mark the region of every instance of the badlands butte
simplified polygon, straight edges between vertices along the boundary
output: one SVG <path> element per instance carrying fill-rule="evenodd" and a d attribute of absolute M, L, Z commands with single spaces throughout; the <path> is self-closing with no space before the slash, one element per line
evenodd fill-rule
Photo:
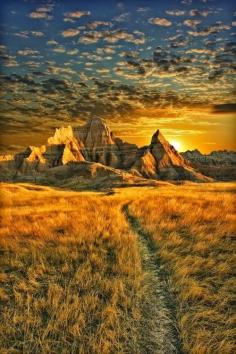
<path fill-rule="evenodd" d="M 39 147 L 31 146 L 27 147 L 25 151 L 12 155 L 4 155 L 0 157 L 0 178 L 4 181 L 25 181 L 58 185 L 75 188 L 93 187 L 97 188 L 127 185 L 155 185 L 158 180 L 171 181 L 178 181 L 187 180 L 197 182 L 208 182 L 216 179 L 228 180 L 236 178 L 236 153 L 225 151 L 214 152 L 208 155 L 202 155 L 198 150 L 190 151 L 180 154 L 165 138 L 159 129 L 154 133 L 151 139 L 150 145 L 139 148 L 137 145 L 125 142 L 113 134 L 102 118 L 92 118 L 85 125 L 74 128 L 70 126 L 56 129 L 54 136 L 49 138 L 46 144 Z"/>

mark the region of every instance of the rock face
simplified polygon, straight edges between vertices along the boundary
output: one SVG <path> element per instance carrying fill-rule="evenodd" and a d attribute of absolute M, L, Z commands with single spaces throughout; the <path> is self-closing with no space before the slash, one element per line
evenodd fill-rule
<path fill-rule="evenodd" d="M 108 166 L 116 168 L 127 169 L 134 163 L 138 149 L 137 145 L 125 143 L 120 139 L 115 137 L 105 123 L 101 118 L 93 118 L 84 126 L 75 129 L 75 135 L 78 140 L 82 142 L 83 146 L 82 152 L 86 160 L 101 163 Z"/>
<path fill-rule="evenodd" d="M 92 179 L 91 171 L 96 171 L 95 176 L 100 177 L 100 173 L 104 173 L 111 178 L 124 175 L 128 173 L 139 178 L 169 180 L 179 180 L 208 181 L 210 179 L 194 169 L 191 163 L 189 162 L 171 146 L 158 129 L 152 138 L 149 146 L 138 148 L 135 144 L 131 144 L 124 142 L 113 134 L 101 118 L 95 118 L 90 120 L 83 126 L 73 129 L 69 126 L 56 129 L 54 136 L 49 138 L 46 145 L 39 147 L 30 146 L 25 151 L 10 158 L 0 159 L 0 169 L 1 175 L 7 171 L 13 176 L 20 174 L 23 176 L 38 176 L 42 175 L 46 178 L 52 177 L 69 179 L 70 172 L 79 176 L 85 175 Z"/>
<path fill-rule="evenodd" d="M 157 162 L 151 152 L 149 148 L 148 148 L 143 151 L 142 152 L 141 154 L 136 160 L 132 166 L 132 170 L 135 171 L 135 170 L 140 173 L 140 174 L 146 178 L 158 179 L 157 168 Z"/>
<path fill-rule="evenodd" d="M 46 159 L 54 165 L 65 164 L 72 161 L 84 161 L 85 159 L 82 153 L 83 143 L 77 138 L 75 136 L 71 126 L 66 127 L 68 128 L 61 127 L 63 128 L 56 129 L 54 136 L 49 138 L 47 148 L 45 154 Z"/>
<path fill-rule="evenodd" d="M 171 146 L 158 129 L 152 137 L 151 143 L 147 148 L 143 150 L 143 154 L 137 159 L 132 167 L 137 169 L 140 173 L 148 178 L 160 179 L 165 180 L 182 180 L 201 181 L 205 181 L 210 180 L 205 176 L 198 172 L 191 166 L 189 162 L 184 159 L 175 149 L 172 145 Z"/>
<path fill-rule="evenodd" d="M 114 144 L 110 130 L 102 119 L 98 118 L 94 118 L 89 121 L 81 130 L 78 130 L 78 134 L 79 138 L 83 141 L 84 145 L 88 149 L 98 148 Z"/>
<path fill-rule="evenodd" d="M 195 149 L 196 150 L 189 151 L 189 150 L 183 153 L 182 152 L 182 156 L 190 162 L 194 168 L 198 169 L 203 174 L 218 180 L 236 180 L 236 151 L 225 151 L 227 150 L 219 151 L 214 151 L 209 154 L 202 154 L 199 150 Z"/>
<path fill-rule="evenodd" d="M 14 155 L 4 155 L 0 156 L 0 177 L 1 177 L 5 179 L 11 178 L 16 172 L 16 166 L 15 159 Z"/>
<path fill-rule="evenodd" d="M 69 127 L 65 127 L 57 128 L 53 137 L 48 138 L 48 145 L 56 145 L 65 144 L 72 142 L 72 141 L 77 142 L 74 136 L 74 134 L 71 126 L 67 126 Z"/>

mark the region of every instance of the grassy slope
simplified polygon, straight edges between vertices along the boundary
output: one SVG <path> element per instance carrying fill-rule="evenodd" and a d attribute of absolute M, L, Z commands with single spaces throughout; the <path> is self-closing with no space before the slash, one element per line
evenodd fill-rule
<path fill-rule="evenodd" d="M 0 321 L 0 348 L 7 353 L 21 352 L 28 353 L 127 353 L 144 354 L 149 352 L 147 344 L 151 338 L 142 338 L 143 315 L 148 319 L 148 313 L 143 313 L 147 300 L 151 304 L 153 300 L 150 289 L 150 276 L 143 268 L 137 237 L 130 228 L 121 210 L 122 205 L 131 201 L 129 209 L 132 214 L 141 220 L 143 226 L 150 232 L 159 249 L 158 255 L 170 273 L 170 277 L 177 300 L 179 325 L 185 351 L 191 353 L 233 353 L 231 306 L 232 296 L 232 246 L 230 239 L 233 233 L 233 195 L 224 191 L 226 184 L 168 187 L 164 186 L 158 189 L 132 188 L 118 191 L 114 196 L 105 196 L 101 194 L 58 191 L 46 187 L 38 188 L 28 185 L 13 185 L 3 184 L 2 188 L 1 203 L 2 230 L 0 236 L 1 259 L 0 268 L 0 299 L 4 306 Z M 234 185 L 227 184 L 229 192 Z"/>

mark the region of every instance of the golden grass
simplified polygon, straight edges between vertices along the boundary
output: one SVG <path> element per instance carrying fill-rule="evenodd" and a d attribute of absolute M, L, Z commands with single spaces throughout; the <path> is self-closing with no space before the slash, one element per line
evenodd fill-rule
<path fill-rule="evenodd" d="M 231 238 L 235 230 L 233 184 L 188 185 L 154 188 L 137 188 L 119 189 L 115 195 L 107 196 L 101 193 L 71 192 L 24 184 L 2 184 L 0 201 L 1 213 L 0 252 L 0 298 L 3 308 L 0 318 L 0 347 L 2 353 L 63 353 L 96 354 L 117 353 L 144 354 L 154 352 L 147 349 L 149 338 L 142 338 L 143 315 L 148 320 L 148 314 L 143 313 L 142 305 L 149 300 L 150 305 L 155 300 L 150 289 L 150 275 L 142 268 L 142 258 L 137 234 L 129 226 L 122 211 L 122 206 L 130 202 L 129 211 L 142 222 L 158 247 L 157 258 L 163 262 L 170 276 L 171 287 L 176 297 L 178 323 L 185 353 L 198 354 L 235 353 L 232 310 L 233 292 L 233 252 Z"/>
<path fill-rule="evenodd" d="M 232 354 L 236 352 L 235 324 L 232 306 L 235 293 L 234 269 L 235 265 L 235 251 L 232 240 L 235 233 L 235 197 L 233 193 L 236 187 L 232 184 L 224 184 L 220 184 L 189 186 L 179 186 L 174 188 L 162 189 L 157 192 L 142 197 L 134 201 L 130 207 L 132 213 L 141 220 L 142 224 L 152 237 L 158 248 L 158 254 L 170 274 L 171 286 L 176 297 L 178 321 L 184 352 L 194 354 Z"/>
<path fill-rule="evenodd" d="M 1 317 L 0 326 L 1 352 L 12 353 L 122 353 L 131 352 L 138 344 L 137 321 L 140 316 L 139 301 L 142 297 L 144 276 L 141 271 L 139 254 L 135 236 L 128 227 L 114 200 L 110 200 L 87 193 L 83 194 L 55 191 L 43 188 L 40 192 L 26 189 L 22 186 L 5 185 L 2 189 L 2 231 L 0 239 L 1 254 L 0 273 L 1 290 L 0 295 L 4 308 Z"/>

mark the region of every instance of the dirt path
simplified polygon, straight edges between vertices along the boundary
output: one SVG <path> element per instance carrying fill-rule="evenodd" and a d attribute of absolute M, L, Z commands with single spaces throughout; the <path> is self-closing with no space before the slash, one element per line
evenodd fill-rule
<path fill-rule="evenodd" d="M 141 320 L 140 327 L 141 337 L 140 341 L 142 348 L 142 354 L 178 354 L 182 353 L 180 349 L 180 343 L 176 323 L 174 303 L 169 292 L 168 287 L 167 278 L 161 265 L 158 261 L 157 250 L 151 239 L 150 235 L 140 225 L 139 220 L 130 213 L 129 208 L 129 202 L 122 206 L 122 210 L 131 228 L 139 237 L 139 244 L 142 260 L 143 269 L 148 275 L 147 293 L 146 300 L 141 305 L 143 315 Z"/>

